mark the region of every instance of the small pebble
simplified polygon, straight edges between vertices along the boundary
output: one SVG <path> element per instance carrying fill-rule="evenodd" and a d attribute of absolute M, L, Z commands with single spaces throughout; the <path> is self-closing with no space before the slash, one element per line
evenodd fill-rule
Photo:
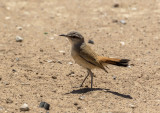
<path fill-rule="evenodd" d="M 120 6 L 118 5 L 120 4 L 116 3 L 112 6 L 116 8 Z"/>
<path fill-rule="evenodd" d="M 9 85 L 11 83 L 7 82 L 4 82 L 5 85 Z"/>
<path fill-rule="evenodd" d="M 46 102 L 41 102 L 39 106 L 41 108 L 43 108 L 45 103 Z"/>
<path fill-rule="evenodd" d="M 16 72 L 16 70 L 14 69 L 12 69 L 12 72 Z"/>
<path fill-rule="evenodd" d="M 50 106 L 49 104 L 45 102 L 44 107 L 46 110 L 49 110 Z"/>
<path fill-rule="evenodd" d="M 114 19 L 111 21 L 114 23 L 118 23 L 118 20 Z"/>
<path fill-rule="evenodd" d="M 43 52 L 43 49 L 40 48 L 40 52 Z"/>
<path fill-rule="evenodd" d="M 73 104 L 76 106 L 79 104 L 76 102 Z"/>
<path fill-rule="evenodd" d="M 6 100 L 7 105 L 9 103 L 13 103 L 13 100 L 12 100 L 8 98 Z"/>
<path fill-rule="evenodd" d="M 22 27 L 17 27 L 18 30 L 22 30 Z"/>
<path fill-rule="evenodd" d="M 122 24 L 126 24 L 126 21 L 124 20 L 120 20 L 121 25 Z"/>
<path fill-rule="evenodd" d="M 57 77 L 56 76 L 52 76 L 52 79 L 57 79 Z"/>
<path fill-rule="evenodd" d="M 72 65 L 73 63 L 72 62 L 68 62 L 68 64 Z"/>
<path fill-rule="evenodd" d="M 45 35 L 49 34 L 47 33 L 49 32 L 44 32 Z"/>
<path fill-rule="evenodd" d="M 64 55 L 65 55 L 65 51 L 61 50 L 59 52 L 63 54 Z"/>
<path fill-rule="evenodd" d="M 19 58 L 16 58 L 16 61 L 19 61 Z"/>
<path fill-rule="evenodd" d="M 65 76 L 69 76 L 75 73 L 72 71 L 70 73 Z"/>
<path fill-rule="evenodd" d="M 94 41 L 92 40 L 88 40 L 88 43 L 93 44 L 94 44 Z"/>
<path fill-rule="evenodd" d="M 30 85 L 30 83 L 21 83 L 21 85 Z M 22 94 L 22 96 L 23 96 L 23 95 Z"/>
<path fill-rule="evenodd" d="M 123 47 L 125 44 L 125 42 L 120 42 L 120 43 Z"/>
<path fill-rule="evenodd" d="M 80 96 L 79 98 L 80 100 L 84 100 L 85 98 L 85 96 Z"/>
<path fill-rule="evenodd" d="M 23 38 L 19 36 L 16 36 L 16 42 L 22 42 L 23 40 Z"/>
<path fill-rule="evenodd" d="M 48 64 L 49 63 L 53 62 L 53 60 L 47 60 Z"/>
<path fill-rule="evenodd" d="M 113 75 L 114 76 L 112 76 L 115 81 L 117 77 Z"/>
<path fill-rule="evenodd" d="M 132 104 L 129 104 L 130 109 L 131 108 L 135 108 L 136 106 Z"/>
<path fill-rule="evenodd" d="M 29 111 L 29 109 L 28 104 L 25 103 L 20 107 L 20 111 Z"/>
<path fill-rule="evenodd" d="M 63 63 L 59 60 L 58 59 L 57 63 L 61 64 Z"/>
<path fill-rule="evenodd" d="M 77 106 L 77 110 L 81 109 L 80 105 L 78 108 Z"/>

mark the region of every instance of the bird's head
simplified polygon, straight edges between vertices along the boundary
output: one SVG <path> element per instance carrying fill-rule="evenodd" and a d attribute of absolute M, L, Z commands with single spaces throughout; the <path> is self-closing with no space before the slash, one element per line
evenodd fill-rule
<path fill-rule="evenodd" d="M 84 42 L 84 38 L 79 32 L 72 31 L 72 32 L 67 33 L 69 34 L 62 34 L 58 36 L 63 36 L 68 38 L 71 43 L 71 44 L 75 44 L 82 43 Z"/>

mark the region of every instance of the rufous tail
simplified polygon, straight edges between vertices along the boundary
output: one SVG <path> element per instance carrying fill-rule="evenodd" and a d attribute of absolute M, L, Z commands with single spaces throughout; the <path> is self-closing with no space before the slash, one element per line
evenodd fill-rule
<path fill-rule="evenodd" d="M 114 65 L 127 67 L 130 60 L 128 59 L 123 59 L 111 58 L 100 56 L 98 56 L 98 58 L 99 62 L 104 63 L 110 64 Z"/>

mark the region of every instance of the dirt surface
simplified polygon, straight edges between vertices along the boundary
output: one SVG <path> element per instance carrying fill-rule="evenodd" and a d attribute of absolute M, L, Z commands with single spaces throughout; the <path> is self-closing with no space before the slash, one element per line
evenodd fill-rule
<path fill-rule="evenodd" d="M 46 111 L 42 108 L 38 107 L 41 101 L 44 101 L 50 104 L 50 108 L 49 113 L 79 113 L 156 113 L 160 112 L 160 28 L 160 0 L 101 0 L 1 0 L 0 7 L 0 84 L 0 113 L 20 113 L 20 106 L 27 102 L 30 110 L 25 113 L 45 113 Z M 64 38 L 58 36 L 59 34 L 71 32 L 72 30 L 80 32 L 85 38 L 86 42 L 90 39 L 94 41 L 94 44 L 87 44 L 100 55 L 119 58 L 127 58 L 131 60 L 131 66 L 125 68 L 108 65 L 108 74 L 101 70 L 93 70 L 95 75 L 93 84 L 94 90 L 92 91 L 87 90 L 87 87 L 90 87 L 90 79 L 89 77 L 85 83 L 83 88 L 73 88 L 80 85 L 87 73 L 85 69 L 74 63 L 74 62 L 70 55 L 70 43 Z M 19 36 L 23 38 L 23 42 L 16 42 L 16 37 Z"/>

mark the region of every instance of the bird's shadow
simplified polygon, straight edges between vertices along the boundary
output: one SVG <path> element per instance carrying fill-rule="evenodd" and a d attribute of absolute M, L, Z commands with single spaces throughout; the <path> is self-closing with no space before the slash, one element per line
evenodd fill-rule
<path fill-rule="evenodd" d="M 74 90 L 68 93 L 65 94 L 82 94 L 93 91 L 104 91 L 104 92 L 113 94 L 117 96 L 118 96 L 129 99 L 134 99 L 129 95 L 122 94 L 114 91 L 112 91 L 109 89 L 96 88 L 92 88 L 92 90 L 89 88 L 81 88 L 83 89 Z"/>

